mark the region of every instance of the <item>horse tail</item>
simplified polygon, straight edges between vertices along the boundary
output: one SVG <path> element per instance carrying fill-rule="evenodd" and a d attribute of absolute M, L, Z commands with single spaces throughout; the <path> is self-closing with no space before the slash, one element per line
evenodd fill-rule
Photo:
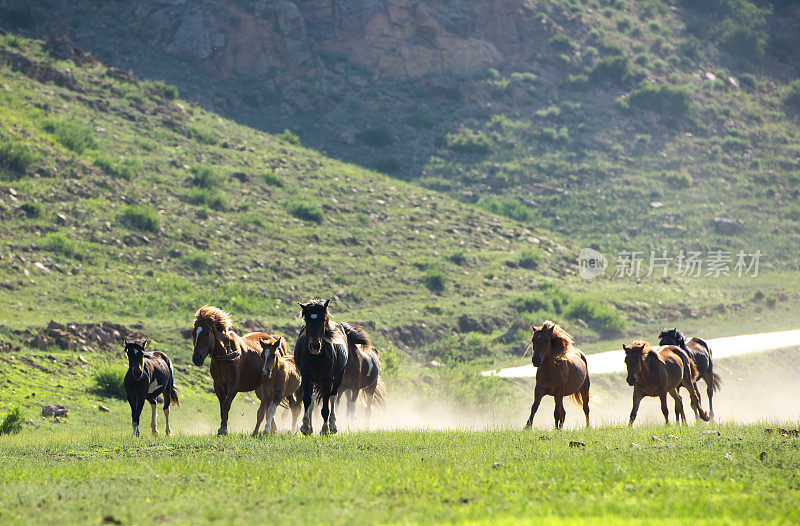
<path fill-rule="evenodd" d="M 172 362 L 166 354 L 161 354 L 167 362 L 170 372 L 170 378 L 168 387 L 169 391 L 168 395 L 171 403 L 177 405 L 175 406 L 180 406 L 179 398 L 175 389 L 174 382 L 174 370 Z"/>
<path fill-rule="evenodd" d="M 354 345 L 359 344 L 365 346 L 371 346 L 371 341 L 369 335 L 363 327 L 346 323 L 341 323 L 348 341 L 348 345 Z"/>
<path fill-rule="evenodd" d="M 705 348 L 709 355 L 710 358 L 711 356 L 711 351 L 710 347 L 707 342 L 697 337 L 693 337 L 692 340 L 695 341 L 700 344 Z"/>
<path fill-rule="evenodd" d="M 379 376 L 376 382 L 375 390 L 373 396 L 373 402 L 377 408 L 384 410 L 387 408 L 386 402 L 387 394 L 387 390 L 385 385 L 381 377 Z"/>
<path fill-rule="evenodd" d="M 711 382 L 712 392 L 715 392 L 720 390 L 721 386 L 721 378 L 719 374 L 714 372 L 711 372 Z"/>
<path fill-rule="evenodd" d="M 583 407 L 584 402 L 589 403 L 592 399 L 591 394 L 587 400 L 584 400 L 583 394 L 584 386 L 586 387 L 586 392 L 589 393 L 590 379 L 588 371 L 588 361 L 581 351 L 580 356 L 586 366 L 586 377 L 584 382 L 579 390 L 571 395 L 570 394 L 570 398 L 576 406 Z"/>

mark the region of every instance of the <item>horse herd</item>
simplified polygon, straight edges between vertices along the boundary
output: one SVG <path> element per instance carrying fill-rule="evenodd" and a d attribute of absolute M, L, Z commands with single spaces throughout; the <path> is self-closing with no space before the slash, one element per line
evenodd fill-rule
<path fill-rule="evenodd" d="M 302 412 L 301 432 L 306 435 L 313 434 L 312 415 L 316 403 L 321 406 L 322 426 L 320 434 L 337 433 L 336 408 L 345 395 L 348 415 L 353 418 L 358 398 L 365 402 L 367 423 L 373 406 L 385 407 L 385 388 L 380 376 L 381 365 L 380 354 L 363 327 L 332 321 L 328 311 L 329 300 L 313 300 L 300 304 L 304 324 L 291 355 L 284 337 L 263 332 L 254 332 L 240 336 L 233 331 L 230 314 L 207 304 L 196 312 L 192 331 L 193 349 L 192 363 L 201 367 L 208 356 L 214 391 L 219 401 L 221 422 L 217 435 L 226 435 L 230 406 L 238 393 L 254 391 L 260 401 L 253 436 L 266 419 L 264 435 L 277 432 L 274 417 L 278 405 L 288 407 L 292 415 L 291 433 L 297 432 L 297 420 Z M 713 369 L 711 352 L 706 342 L 696 337 L 687 341 L 677 328 L 661 331 L 659 346 L 654 348 L 645 341 L 636 339 L 630 346 L 623 344 L 628 384 L 633 387 L 633 404 L 629 424 L 633 425 L 642 397 L 660 397 L 663 416 L 668 424 L 667 393 L 674 399 L 676 419 L 686 421 L 679 389 L 683 387 L 688 391 L 695 416 L 705 421 L 713 418 L 713 392 L 719 389 L 720 379 Z M 590 381 L 586 358 L 563 328 L 547 320 L 541 327 L 533 326 L 528 350 L 533 349 L 532 361 L 537 370 L 534 399 L 526 426 L 530 427 L 541 400 L 547 394 L 555 399 L 554 417 L 556 429 L 563 427 L 566 414 L 562 399 L 569 396 L 582 407 L 589 427 L 589 399 Z M 163 394 L 167 435 L 171 432 L 169 422 L 170 404 L 180 404 L 175 389 L 172 362 L 163 352 L 146 352 L 148 341 L 124 342 L 129 366 L 123 383 L 131 409 L 134 436 L 138 435 L 139 418 L 146 400 L 152 405 L 151 430 L 157 435 L 156 401 Z M 702 377 L 707 385 L 710 415 L 702 409 L 697 383 Z"/>

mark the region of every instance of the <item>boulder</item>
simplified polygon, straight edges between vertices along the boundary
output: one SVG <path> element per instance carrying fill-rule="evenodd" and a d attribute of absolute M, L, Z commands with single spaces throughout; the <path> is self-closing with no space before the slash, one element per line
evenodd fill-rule
<path fill-rule="evenodd" d="M 42 416 L 49 417 L 64 417 L 68 416 L 69 411 L 67 406 L 59 404 L 49 404 L 42 407 Z"/>

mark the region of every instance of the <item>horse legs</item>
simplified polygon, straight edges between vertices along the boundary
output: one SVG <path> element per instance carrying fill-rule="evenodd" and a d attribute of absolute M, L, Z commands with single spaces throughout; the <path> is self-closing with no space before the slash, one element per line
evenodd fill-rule
<path fill-rule="evenodd" d="M 358 394 L 357 390 L 353 389 L 348 391 L 347 396 L 347 415 L 350 420 L 355 420 L 356 402 Z"/>
<path fill-rule="evenodd" d="M 304 413 L 300 430 L 303 435 L 309 435 L 313 433 L 312 415 L 313 409 L 313 404 L 312 387 L 310 382 L 304 379 L 303 378 L 302 382 Z"/>
<path fill-rule="evenodd" d="M 563 406 L 563 397 L 554 396 L 555 402 L 554 416 L 556 429 L 562 429 L 565 418 L 566 412 Z"/>
<path fill-rule="evenodd" d="M 237 393 L 236 388 L 229 388 L 229 392 L 225 393 L 218 391 L 217 394 L 220 405 L 221 424 L 217 434 L 219 436 L 228 434 L 227 425 L 230 407 Z"/>
<path fill-rule="evenodd" d="M 157 424 L 157 412 L 156 405 L 155 401 L 149 400 L 151 407 L 151 428 L 152 434 L 156 436 L 158 435 Z"/>
<path fill-rule="evenodd" d="M 635 419 L 637 415 L 639 406 L 643 396 L 638 389 L 634 388 L 632 404 L 632 408 L 629 419 L 629 426 L 632 426 Z"/>
<path fill-rule="evenodd" d="M 266 422 L 265 427 L 263 433 L 265 435 L 270 434 L 274 434 L 278 430 L 274 424 L 274 415 L 277 408 L 280 402 L 281 398 L 276 399 L 272 399 L 269 403 L 268 407 L 266 410 Z"/>
<path fill-rule="evenodd" d="M 714 422 L 713 397 L 714 386 L 713 379 L 713 371 L 711 367 L 709 367 L 703 379 L 705 381 L 707 388 L 706 390 L 709 401 L 709 419 Z"/>
<path fill-rule="evenodd" d="M 295 434 L 298 430 L 297 421 L 300 416 L 302 412 L 302 399 L 299 394 L 295 393 L 295 394 L 288 398 L 289 406 L 292 416 L 291 430 L 291 434 Z"/>
<path fill-rule="evenodd" d="M 682 418 L 684 425 L 686 425 L 686 419 L 683 406 L 682 399 L 678 391 L 678 387 L 669 391 L 670 396 L 674 397 L 675 405 L 676 423 L 680 424 Z"/>
<path fill-rule="evenodd" d="M 331 400 L 331 389 L 330 384 L 323 385 L 321 414 L 323 419 L 323 423 L 320 434 L 327 435 L 331 433 L 335 433 L 335 416 L 333 418 L 329 426 L 329 416 L 333 413 L 334 405 L 333 400 Z M 331 426 L 334 428 L 332 431 Z"/>
<path fill-rule="evenodd" d="M 144 403 L 144 398 L 140 399 L 132 398 L 130 395 L 128 398 L 129 404 L 131 408 L 132 426 L 132 436 L 139 436 L 139 423 L 140 415 L 143 409 Z"/>
<path fill-rule="evenodd" d="M 697 388 L 695 383 L 690 380 L 684 380 L 682 385 L 689 391 L 690 399 L 691 406 L 695 413 L 700 419 L 704 421 L 708 421 L 709 417 L 702 408 L 700 401 L 699 392 Z"/>
<path fill-rule="evenodd" d="M 660 399 L 662 413 L 665 419 L 665 424 L 669 424 L 668 413 L 668 407 L 667 402 L 666 393 L 659 396 Z M 677 414 L 677 407 L 676 409 L 676 416 Z"/>
<path fill-rule="evenodd" d="M 172 381 L 170 381 L 164 395 L 164 402 L 163 409 L 165 420 L 165 433 L 167 436 L 171 435 L 171 429 L 169 421 L 170 411 L 170 407 L 171 399 L 169 393 L 172 388 Z"/>
<path fill-rule="evenodd" d="M 366 428 L 369 429 L 369 423 L 371 414 L 371 410 L 374 399 L 374 395 L 377 383 L 373 386 L 365 390 L 365 400 L 366 404 L 365 415 L 365 420 Z"/>
<path fill-rule="evenodd" d="M 253 430 L 252 436 L 257 436 L 260 427 L 263 419 L 267 410 L 267 401 L 262 397 L 257 413 L 257 419 L 254 431 Z M 270 425 L 267 419 L 267 424 L 265 428 L 265 434 L 267 429 Z"/>
<path fill-rule="evenodd" d="M 534 399 L 533 403 L 531 407 L 531 412 L 529 418 L 526 423 L 525 428 L 531 428 L 533 419 L 537 411 L 544 394 L 543 390 L 542 390 L 537 387 L 534 390 Z"/>
<path fill-rule="evenodd" d="M 589 401 L 589 395 L 590 383 L 587 375 L 587 378 L 582 387 L 580 393 L 581 391 L 583 410 L 585 414 L 586 424 L 586 428 L 590 427 L 589 412 L 590 414 Z"/>

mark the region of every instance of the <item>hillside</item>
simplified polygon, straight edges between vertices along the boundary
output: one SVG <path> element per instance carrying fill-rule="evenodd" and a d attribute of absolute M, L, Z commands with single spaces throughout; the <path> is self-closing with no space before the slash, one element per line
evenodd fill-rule
<path fill-rule="evenodd" d="M 517 354 L 529 323 L 548 317 L 562 320 L 583 342 L 618 336 L 627 328 L 652 332 L 664 323 L 729 316 L 763 327 L 764 320 L 751 314 L 770 307 L 767 325 L 780 326 L 798 304 L 793 275 L 763 274 L 757 278 L 712 280 L 656 276 L 638 283 L 603 276 L 589 289 L 577 276 L 577 245 L 542 229 L 534 229 L 426 189 L 326 157 L 301 146 L 291 132 L 273 136 L 237 124 L 176 99 L 173 86 L 138 79 L 127 72 L 105 66 L 79 50 L 69 48 L 63 60 L 57 42 L 43 43 L 5 34 L 0 47 L 2 92 L 2 177 L 6 187 L 0 205 L 4 241 L 0 318 L 13 345 L 30 345 L 36 338 L 23 327 L 42 328 L 52 319 L 62 323 L 111 321 L 133 326 L 171 345 L 185 345 L 177 330 L 187 327 L 197 307 L 208 302 L 232 310 L 240 328 L 273 327 L 292 338 L 298 328 L 296 301 L 318 296 L 334 298 L 334 315 L 366 324 L 382 345 L 391 344 L 417 359 L 423 356 L 460 361 L 492 355 L 500 349 Z"/>
<path fill-rule="evenodd" d="M 405 179 L 518 220 L 528 228 L 546 228 L 610 254 L 619 250 L 686 249 L 762 250 L 777 269 L 797 269 L 800 134 L 797 116 L 800 87 L 791 88 L 798 76 L 800 11 L 789 1 L 710 0 L 705 2 L 640 0 L 496 0 L 485 2 L 354 1 L 267 2 L 206 0 L 123 2 L 31 3 L 5 0 L 0 15 L 3 26 L 35 36 L 65 35 L 106 62 L 176 84 L 183 95 L 216 112 L 267 131 L 294 130 L 305 144 L 337 157 Z"/>

